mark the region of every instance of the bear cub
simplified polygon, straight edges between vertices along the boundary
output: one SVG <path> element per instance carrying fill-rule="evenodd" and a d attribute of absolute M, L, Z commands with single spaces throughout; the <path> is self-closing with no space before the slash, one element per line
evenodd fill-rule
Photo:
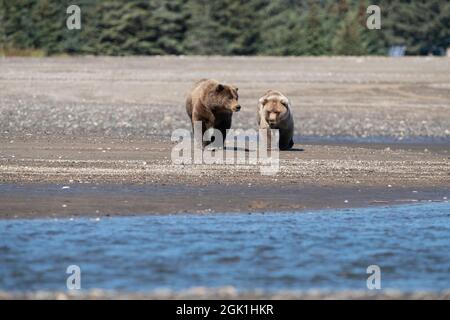
<path fill-rule="evenodd" d="M 292 148 L 294 144 L 293 139 L 294 127 L 293 114 L 292 116 L 291 104 L 288 98 L 279 91 L 269 90 L 259 99 L 257 111 L 257 120 L 260 129 L 279 129 L 279 150 L 287 150 Z M 270 149 L 270 135 L 268 135 L 268 144 Z"/>

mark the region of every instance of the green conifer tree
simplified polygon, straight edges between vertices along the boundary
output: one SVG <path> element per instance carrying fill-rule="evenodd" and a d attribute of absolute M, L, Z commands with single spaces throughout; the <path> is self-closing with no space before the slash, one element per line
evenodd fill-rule
<path fill-rule="evenodd" d="M 339 55 L 362 55 L 367 53 L 367 49 L 362 35 L 363 33 L 363 29 L 358 18 L 358 14 L 354 11 L 349 11 L 343 21 L 341 22 L 333 40 L 333 48 L 334 54 Z"/>

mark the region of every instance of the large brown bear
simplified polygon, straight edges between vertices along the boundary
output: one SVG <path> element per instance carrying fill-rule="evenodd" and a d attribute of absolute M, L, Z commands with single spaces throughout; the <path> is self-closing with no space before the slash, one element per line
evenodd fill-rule
<path fill-rule="evenodd" d="M 288 98 L 279 91 L 269 90 L 259 99 L 257 114 L 257 120 L 260 129 L 279 129 L 279 149 L 284 150 L 291 149 L 294 144 L 293 140 L 294 128 L 294 122 L 292 112 L 291 104 Z M 270 146 L 270 139 L 267 140 Z"/>
<path fill-rule="evenodd" d="M 186 111 L 192 123 L 193 129 L 195 121 L 201 121 L 202 125 L 202 137 L 206 130 L 213 128 L 221 131 L 224 143 L 226 135 L 226 130 L 230 129 L 232 120 L 232 113 L 239 111 L 241 107 L 238 102 L 238 88 L 230 85 L 222 84 L 215 80 L 209 79 L 203 79 L 195 83 L 194 87 L 188 95 L 186 102 Z M 203 141 L 203 147 L 211 143 Z"/>

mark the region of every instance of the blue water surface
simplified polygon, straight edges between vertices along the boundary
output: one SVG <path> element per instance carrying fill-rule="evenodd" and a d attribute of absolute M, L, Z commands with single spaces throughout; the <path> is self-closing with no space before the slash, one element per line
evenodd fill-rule
<path fill-rule="evenodd" d="M 366 290 L 367 270 L 368 265 L 378 265 L 381 269 L 382 288 L 393 288 L 406 291 L 423 290 L 437 291 L 450 288 L 450 204 L 443 202 L 401 206 L 348 209 L 291 213 L 253 214 L 166 215 L 129 217 L 58 219 L 0 220 L 0 291 L 66 290 L 66 270 L 69 265 L 78 265 L 81 270 L 81 289 L 99 288 L 109 290 L 146 291 L 162 288 L 177 290 L 198 286 L 212 287 L 233 286 L 240 290 L 262 289 L 267 291 L 320 289 L 333 290 L 353 289 Z"/>

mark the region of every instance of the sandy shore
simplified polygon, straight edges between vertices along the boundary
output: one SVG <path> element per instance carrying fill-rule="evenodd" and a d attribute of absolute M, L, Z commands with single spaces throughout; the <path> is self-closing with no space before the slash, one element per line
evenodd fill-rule
<path fill-rule="evenodd" d="M 422 201 L 446 201 L 450 196 L 450 60 L 435 58 L 284 58 L 87 58 L 20 59 L 10 58 L 0 60 L 0 218 L 195 212 L 193 213 L 276 211 L 407 203 Z M 280 89 L 292 99 L 296 124 L 296 151 L 280 152 L 280 172 L 275 176 L 261 176 L 258 166 L 190 165 L 174 165 L 170 159 L 171 148 L 170 133 L 177 128 L 190 128 L 183 106 L 185 93 L 193 81 L 203 77 L 213 77 L 239 86 L 243 110 L 234 117 L 233 128 L 255 128 L 256 99 L 268 88 Z M 271 67 L 280 73 L 270 79 L 265 76 Z M 340 137 L 346 137 L 348 143 L 338 142 Z"/>

